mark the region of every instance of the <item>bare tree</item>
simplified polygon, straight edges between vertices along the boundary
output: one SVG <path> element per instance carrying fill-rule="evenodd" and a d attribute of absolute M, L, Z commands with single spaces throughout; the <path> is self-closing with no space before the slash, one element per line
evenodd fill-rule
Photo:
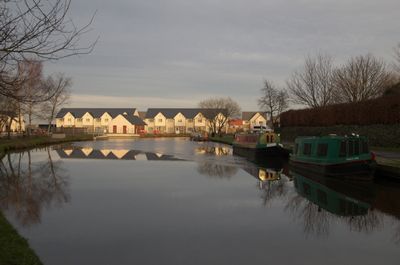
<path fill-rule="evenodd" d="M 277 119 L 282 112 L 288 108 L 288 96 L 287 92 L 283 89 L 278 89 L 270 80 L 264 80 L 264 87 L 261 89 L 262 95 L 258 102 L 259 107 L 264 110 L 269 114 L 272 125 L 276 124 Z"/>
<path fill-rule="evenodd" d="M 333 82 L 335 94 L 335 102 L 358 102 L 378 97 L 382 95 L 387 87 L 394 83 L 393 74 L 389 72 L 385 63 L 370 54 L 367 55 L 354 57 L 349 60 L 345 65 L 335 70 L 334 77 L 334 82 Z"/>
<path fill-rule="evenodd" d="M 39 104 L 35 99 L 42 94 L 46 90 L 43 85 L 43 65 L 41 61 L 31 60 L 26 59 L 18 64 L 18 74 L 19 84 L 21 87 L 19 94 L 24 97 L 24 101 L 20 102 L 18 110 L 20 118 L 22 113 L 26 114 L 28 118 L 28 128 L 27 132 L 29 134 L 32 123 L 33 117 L 36 111 Z"/>
<path fill-rule="evenodd" d="M 72 84 L 71 78 L 66 77 L 60 73 L 52 77 L 53 76 L 48 77 L 44 85 L 48 87 L 48 91 L 56 91 L 50 98 L 50 99 L 42 103 L 41 109 L 42 114 L 42 118 L 48 120 L 48 133 L 50 133 L 51 125 L 54 119 L 56 114 L 62 106 L 66 104 L 70 97 L 70 88 Z"/>
<path fill-rule="evenodd" d="M 307 57 L 304 65 L 302 69 L 294 72 L 287 82 L 287 86 L 292 98 L 295 103 L 308 106 L 309 107 L 315 107 L 326 106 L 332 102 L 332 82 L 333 62 L 332 57 L 326 54 L 318 54 L 314 57 Z"/>
<path fill-rule="evenodd" d="M 26 58 L 32 58 L 36 60 L 55 60 L 78 54 L 86 54 L 91 52 L 96 42 L 92 42 L 83 47 L 79 45 L 81 38 L 88 30 L 93 20 L 93 15 L 87 24 L 81 27 L 77 27 L 69 17 L 69 12 L 71 0 L 26 0 L 20 1 L 0 0 L 0 94 L 20 100 L 26 100 L 23 95 L 19 95 L 15 93 L 15 88 L 19 81 L 15 78 L 18 62 Z M 34 99 L 37 101 L 45 101 L 44 95 L 50 94 L 46 92 Z"/>
<path fill-rule="evenodd" d="M 398 44 L 394 50 L 394 54 L 395 60 L 394 67 L 396 71 L 400 74 L 400 43 L 398 43 Z"/>
<path fill-rule="evenodd" d="M 199 107 L 205 109 L 203 114 L 209 119 L 211 131 L 214 134 L 222 134 L 222 129 L 226 126 L 227 122 L 230 118 L 237 117 L 240 115 L 241 109 L 238 103 L 229 97 L 225 98 L 212 98 L 204 100 L 199 103 Z"/>

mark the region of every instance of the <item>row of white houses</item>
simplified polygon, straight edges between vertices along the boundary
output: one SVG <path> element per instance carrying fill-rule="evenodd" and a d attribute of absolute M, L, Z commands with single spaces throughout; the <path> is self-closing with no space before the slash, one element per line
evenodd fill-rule
<path fill-rule="evenodd" d="M 111 134 L 136 134 L 143 133 L 178 134 L 195 132 L 210 132 L 213 125 L 225 122 L 223 131 L 228 131 L 229 124 L 226 120 L 225 115 L 226 111 L 222 109 L 181 108 L 150 108 L 145 112 L 140 112 L 133 108 L 62 108 L 56 117 L 56 128 L 86 128 L 88 132 L 104 133 Z M 254 124 L 258 125 L 267 123 L 266 117 L 258 112 L 243 112 L 242 119 L 245 115 L 250 120 L 246 120 L 247 124 Z"/>

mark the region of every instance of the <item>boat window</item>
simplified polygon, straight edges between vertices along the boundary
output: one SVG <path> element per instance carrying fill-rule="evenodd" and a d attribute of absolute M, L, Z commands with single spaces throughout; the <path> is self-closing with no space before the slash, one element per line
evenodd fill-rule
<path fill-rule="evenodd" d="M 361 143 L 362 153 L 369 153 L 368 145 L 366 140 L 361 140 Z"/>
<path fill-rule="evenodd" d="M 296 142 L 294 149 L 294 154 L 297 154 L 298 152 L 298 145 Z"/>
<path fill-rule="evenodd" d="M 323 203 L 321 204 L 327 205 L 327 196 L 326 192 L 325 192 L 321 190 L 317 189 L 317 198 L 318 202 Z"/>
<path fill-rule="evenodd" d="M 353 140 L 349 140 L 348 143 L 348 156 L 353 156 L 354 154 L 354 142 Z"/>
<path fill-rule="evenodd" d="M 311 143 L 305 143 L 303 147 L 303 154 L 306 155 L 311 155 Z"/>
<path fill-rule="evenodd" d="M 360 147 L 359 140 L 355 140 L 354 143 L 354 153 L 355 155 L 359 155 L 360 153 Z"/>
<path fill-rule="evenodd" d="M 304 194 L 305 193 L 307 195 L 311 195 L 311 188 L 309 184 L 305 183 L 303 183 Z"/>
<path fill-rule="evenodd" d="M 320 143 L 319 145 L 318 143 L 317 150 L 317 156 L 327 156 L 328 148 L 328 144 L 326 143 Z"/>
<path fill-rule="evenodd" d="M 346 157 L 347 152 L 346 151 L 346 141 L 341 141 L 340 144 L 339 157 Z"/>

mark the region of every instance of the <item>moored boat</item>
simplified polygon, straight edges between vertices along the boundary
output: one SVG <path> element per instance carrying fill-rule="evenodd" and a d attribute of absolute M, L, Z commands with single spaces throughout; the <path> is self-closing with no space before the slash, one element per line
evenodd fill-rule
<path fill-rule="evenodd" d="M 267 132 L 236 134 L 233 144 L 233 154 L 245 157 L 253 161 L 261 161 L 268 157 L 281 157 L 288 156 L 288 151 L 284 149 L 282 145 L 279 140 L 279 136 L 273 132 L 267 130 Z"/>
<path fill-rule="evenodd" d="M 369 152 L 368 142 L 366 137 L 356 135 L 346 136 L 329 135 L 320 137 L 296 137 L 294 150 L 290 157 L 290 165 L 297 171 L 306 171 L 333 177 L 340 177 L 344 179 L 361 180 L 372 180 L 376 165 L 374 154 Z"/>

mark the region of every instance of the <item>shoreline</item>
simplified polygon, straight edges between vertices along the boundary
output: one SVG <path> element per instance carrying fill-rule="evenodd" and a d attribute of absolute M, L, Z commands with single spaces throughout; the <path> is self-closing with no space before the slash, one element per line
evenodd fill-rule
<path fill-rule="evenodd" d="M 382 174 L 391 178 L 398 180 L 400 179 L 400 159 L 386 159 L 385 157 L 377 155 L 376 159 L 377 163 L 377 171 Z M 226 136 L 220 137 L 210 137 L 209 140 L 210 141 L 227 144 L 232 146 L 233 142 L 233 136 Z M 371 147 L 372 152 L 377 153 L 383 152 L 394 153 L 399 154 L 399 158 L 400 156 L 400 150 L 392 148 L 378 147 Z M 293 143 L 287 143 L 283 143 L 283 148 L 287 150 L 291 153 L 292 151 Z"/>
<path fill-rule="evenodd" d="M 50 145 L 55 144 L 65 143 L 79 141 L 89 141 L 93 140 L 93 135 L 79 135 L 77 136 L 68 136 L 64 138 L 58 139 L 53 138 L 45 136 L 35 137 L 18 138 L 12 139 L 0 139 L 0 160 L 6 153 L 11 151 L 15 151 Z"/>

